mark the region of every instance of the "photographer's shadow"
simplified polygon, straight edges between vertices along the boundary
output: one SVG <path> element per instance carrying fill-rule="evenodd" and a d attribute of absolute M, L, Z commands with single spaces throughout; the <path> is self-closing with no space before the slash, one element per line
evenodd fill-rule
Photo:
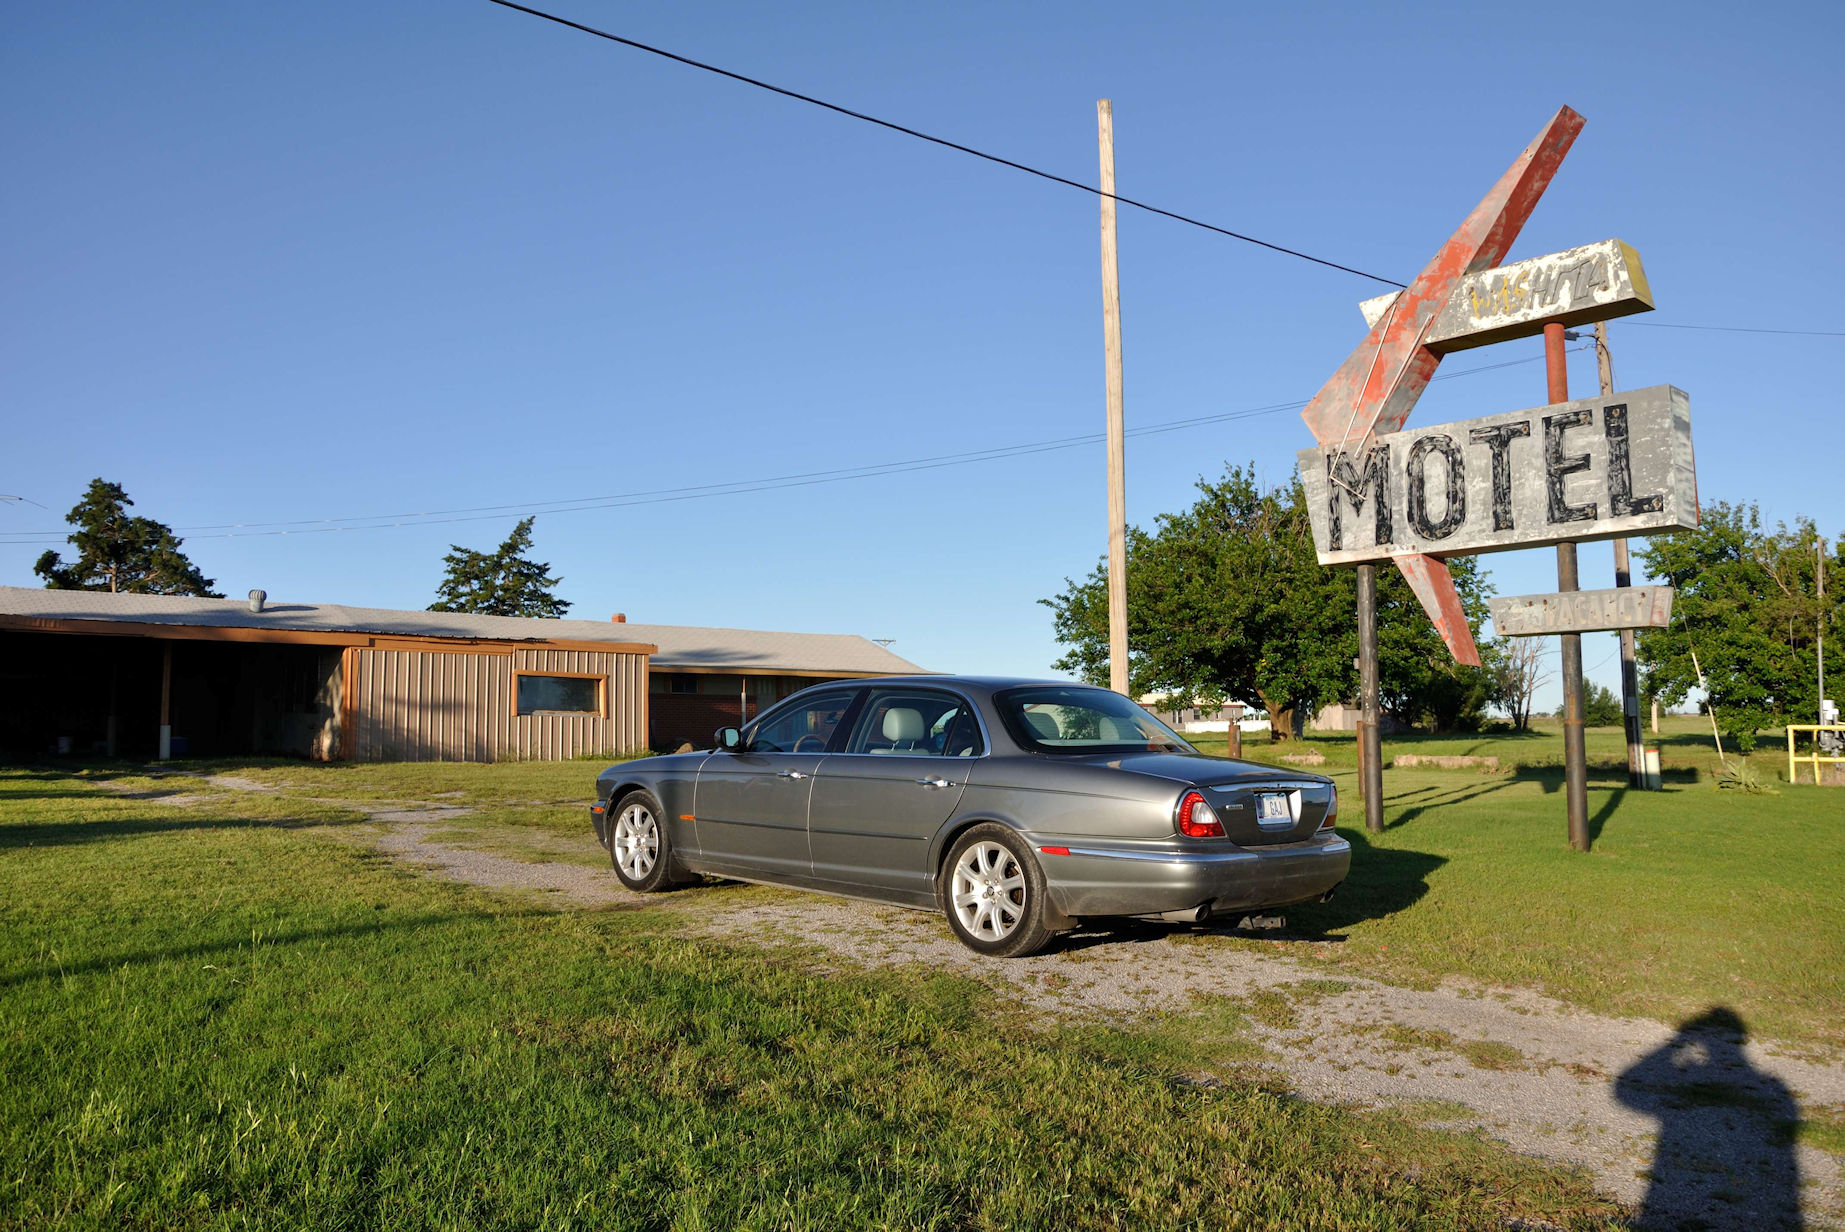
<path fill-rule="evenodd" d="M 1740 1016 L 1726 1007 L 1715 1007 L 1682 1024 L 1671 1040 L 1633 1065 L 1616 1080 L 1615 1093 L 1620 1103 L 1660 1122 L 1648 1189 L 1634 1225 L 1647 1231 L 1725 1227 L 1773 1230 L 1802 1229 L 1800 1177 L 1792 1140 L 1799 1113 L 1790 1091 L 1777 1078 L 1754 1069 L 1745 1056 L 1746 1027 Z"/>

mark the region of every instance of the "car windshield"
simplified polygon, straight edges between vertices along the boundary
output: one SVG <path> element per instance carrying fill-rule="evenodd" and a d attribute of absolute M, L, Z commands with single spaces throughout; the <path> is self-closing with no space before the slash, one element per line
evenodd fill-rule
<path fill-rule="evenodd" d="M 1023 747 L 1039 752 L 1069 754 L 1117 753 L 1154 751 L 1195 752 L 1191 745 L 1127 697 L 1101 688 L 1078 686 L 1037 686 L 1008 690 L 997 695 L 995 701 L 1003 721 Z"/>

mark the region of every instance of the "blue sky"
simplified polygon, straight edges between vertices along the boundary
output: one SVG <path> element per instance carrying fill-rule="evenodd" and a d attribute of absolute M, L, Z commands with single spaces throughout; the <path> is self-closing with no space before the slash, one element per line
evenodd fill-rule
<path fill-rule="evenodd" d="M 15 6 L 1 41 L 0 384 L 7 429 L 0 488 L 51 507 L 1 503 L 0 583 L 32 585 L 31 563 L 90 477 L 123 482 L 143 513 L 184 528 L 510 505 L 768 478 L 1097 433 L 1104 416 L 1095 199 L 473 0 L 444 3 Z M 1511 255 L 1518 258 L 1619 235 L 1643 256 L 1664 323 L 1845 331 L 1837 51 L 1845 25 L 1836 5 L 1568 7 L 1542 19 L 1506 5 L 671 5 L 552 0 L 567 15 L 1093 183 L 1095 99 L 1114 99 L 1120 192 L 1402 280 L 1411 277 L 1560 103 L 1589 123 Z M 1058 652 L 1040 600 L 1094 565 L 1106 534 L 1100 444 L 758 494 L 541 515 L 535 537 L 579 617 L 863 633 L 931 668 L 1043 674 Z M 1378 286 L 1130 210 L 1120 220 L 1129 429 L 1310 397 L 1364 333 L 1356 304 Z M 1845 339 L 1699 332 L 1616 322 L 1610 331 L 1621 388 L 1670 382 L 1690 391 L 1703 499 L 1758 500 L 1768 521 L 1815 515 L 1828 535 L 1845 525 L 1837 380 Z M 430 602 L 449 543 L 491 548 L 519 514 L 452 523 L 284 536 L 183 529 L 195 561 L 229 593 L 409 608 Z M 1137 524 L 1188 503 L 1193 480 L 1246 460 L 1279 483 L 1310 438 L 1293 410 L 1129 440 L 1128 511 Z M 1411 422 L 1435 423 L 1542 404 L 1542 365 L 1534 362 L 1435 384 Z M 1555 589 L 1549 549 L 1489 559 L 1503 594 Z M 1449 358 L 1445 373 L 1540 354 L 1535 339 Z M 1617 684 L 1612 635 L 1584 647 L 1592 678 Z M 1584 549 L 1584 584 L 1611 584 L 1610 554 Z M 1572 389 L 1593 390 L 1592 355 L 1572 356 Z"/>

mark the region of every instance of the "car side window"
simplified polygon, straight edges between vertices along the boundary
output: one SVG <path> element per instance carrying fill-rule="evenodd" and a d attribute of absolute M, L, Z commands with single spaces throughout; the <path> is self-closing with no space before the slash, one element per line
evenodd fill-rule
<path fill-rule="evenodd" d="M 759 721 L 749 734 L 747 743 L 751 752 L 823 753 L 855 697 L 855 690 L 841 690 L 817 695 L 790 707 L 776 710 Z"/>
<path fill-rule="evenodd" d="M 978 724 L 966 701 L 956 696 L 927 690 L 876 690 L 870 695 L 845 751 L 852 754 L 973 757 L 984 752 Z"/>

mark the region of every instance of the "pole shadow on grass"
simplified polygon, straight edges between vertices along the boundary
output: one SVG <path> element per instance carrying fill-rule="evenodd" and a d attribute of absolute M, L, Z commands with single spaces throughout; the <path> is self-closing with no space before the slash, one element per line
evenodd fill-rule
<path fill-rule="evenodd" d="M 1798 1119 L 1795 1101 L 1783 1082 L 1752 1067 L 1741 1047 L 1747 1039 L 1745 1021 L 1729 1007 L 1714 1007 L 1681 1024 L 1673 1038 L 1620 1075 L 1613 1090 L 1620 1103 L 1660 1122 L 1647 1191 L 1634 1226 L 1647 1232 L 1682 1229 L 1737 1228 L 1779 1230 L 1802 1228 L 1799 1169 L 1792 1142 Z"/>
<path fill-rule="evenodd" d="M 75 845 L 152 834 L 168 834 L 188 831 L 258 829 L 307 829 L 364 823 L 299 819 L 209 819 L 189 818 L 182 816 L 132 816 L 105 820 L 46 823 L 16 823 L 0 825 L 0 851 Z"/>
<path fill-rule="evenodd" d="M 251 938 L 247 935 L 221 940 L 120 953 L 72 962 L 52 958 L 39 960 L 31 966 L 0 973 L 0 989 L 40 981 L 119 970 L 126 966 L 140 966 L 176 960 L 218 956 L 251 948 Z M 392 932 L 420 930 L 480 919 L 506 920 L 547 915 L 543 911 L 524 910 L 495 913 L 491 916 L 464 914 L 423 914 L 390 921 L 375 921 L 260 935 L 259 944 L 264 950 L 321 941 L 375 936 Z"/>

